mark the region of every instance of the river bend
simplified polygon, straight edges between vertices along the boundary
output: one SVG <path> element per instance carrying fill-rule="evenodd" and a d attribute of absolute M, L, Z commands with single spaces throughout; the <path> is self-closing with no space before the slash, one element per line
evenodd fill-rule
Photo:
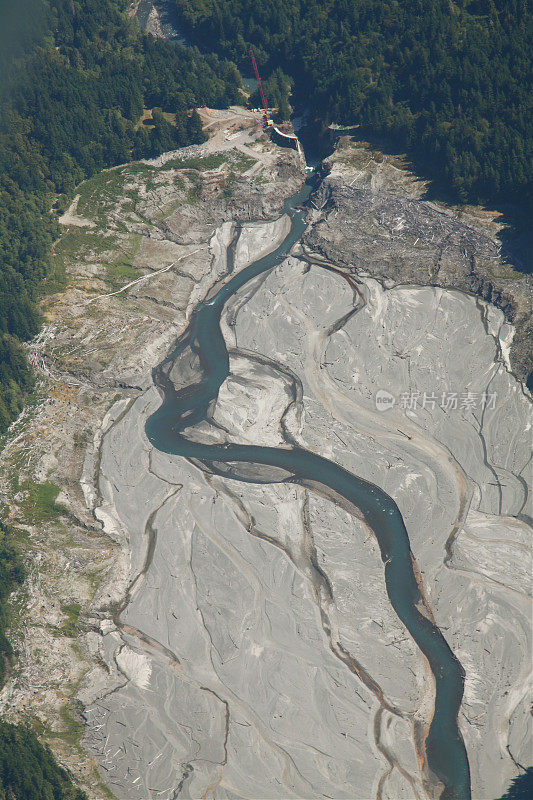
<path fill-rule="evenodd" d="M 464 689 L 464 670 L 435 623 L 422 595 L 415 573 L 408 533 L 401 514 L 393 498 L 377 486 L 362 479 L 322 456 L 298 447 L 277 448 L 228 443 L 212 444 L 194 440 L 194 425 L 209 419 L 210 409 L 216 401 L 220 387 L 229 375 L 229 355 L 221 329 L 221 316 L 226 303 L 252 279 L 281 263 L 306 229 L 303 206 L 312 188 L 307 185 L 285 203 L 285 211 L 291 219 L 291 230 L 277 249 L 235 274 L 214 293 L 210 293 L 195 309 L 188 327 L 172 351 L 153 373 L 154 381 L 162 396 L 162 404 L 146 421 L 146 433 L 152 445 L 160 451 L 184 457 L 220 474 L 220 465 L 232 466 L 232 479 L 254 481 L 253 477 L 246 477 L 245 465 L 257 465 L 277 469 L 280 476 L 263 480 L 290 482 L 313 488 L 333 499 L 337 498 L 354 511 L 373 532 L 378 542 L 384 567 L 387 592 L 392 607 L 428 661 L 435 681 L 435 703 L 433 716 L 425 740 L 425 754 L 429 768 L 444 785 L 442 800 L 468 800 L 470 796 L 470 778 L 467 754 L 458 726 L 458 714 Z M 169 375 L 176 360 L 188 354 L 199 365 L 189 385 L 176 389 Z"/>

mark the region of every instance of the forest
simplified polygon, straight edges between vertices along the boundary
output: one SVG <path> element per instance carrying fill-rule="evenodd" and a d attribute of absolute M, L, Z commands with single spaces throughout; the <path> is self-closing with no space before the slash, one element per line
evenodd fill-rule
<path fill-rule="evenodd" d="M 0 520 L 0 687 L 2 686 L 5 678 L 7 664 L 12 654 L 12 647 L 4 631 L 9 623 L 9 613 L 8 598 L 12 591 L 23 582 L 25 574 L 21 555 L 13 545 L 10 527 Z"/>
<path fill-rule="evenodd" d="M 480 203 L 532 203 L 532 87 L 530 59 L 533 28 L 528 0 L 175 0 L 179 12 L 192 35 L 249 70 L 249 45 L 253 44 L 255 56 L 266 78 L 280 67 L 294 81 L 293 102 L 307 105 L 312 116 L 326 124 L 360 125 L 361 135 L 384 138 L 393 147 L 409 154 L 420 171 L 437 180 L 456 201 Z"/>
<path fill-rule="evenodd" d="M 205 105 L 224 107 L 237 100 L 240 77 L 234 65 L 216 55 L 201 55 L 198 50 L 140 35 L 136 21 L 125 13 L 129 3 L 121 0 L 21 0 L 14 5 L 8 0 L 0 0 L 0 67 L 2 78 L 0 85 L 0 435 L 21 410 L 32 380 L 19 344 L 37 334 L 41 322 L 36 303 L 49 273 L 51 248 L 60 231 L 56 215 L 49 212 L 58 194 L 64 203 L 79 182 L 107 167 L 142 157 L 155 156 L 167 150 L 202 141 L 203 133 L 195 107 Z M 143 110 L 156 108 L 150 126 L 139 124 Z"/>
<path fill-rule="evenodd" d="M 74 786 L 68 773 L 57 764 L 50 750 L 39 742 L 35 734 L 26 726 L 15 726 L 0 720 L 0 800 L 87 800 L 86 794 Z"/>

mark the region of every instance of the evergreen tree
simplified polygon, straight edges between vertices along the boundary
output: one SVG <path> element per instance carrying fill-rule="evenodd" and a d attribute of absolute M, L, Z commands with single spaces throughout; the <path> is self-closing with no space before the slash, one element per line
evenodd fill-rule
<path fill-rule="evenodd" d="M 182 18 L 200 40 L 249 70 L 250 44 L 266 79 L 265 88 L 269 104 L 287 113 L 287 87 L 280 78 L 281 70 L 294 78 L 294 98 L 306 104 L 312 115 L 323 122 L 358 124 L 365 136 L 387 136 L 396 147 L 407 150 L 425 173 L 444 179 L 459 200 L 474 202 L 503 202 L 532 203 L 533 140 L 531 60 L 533 27 L 529 2 L 518 0 L 401 0 L 223 0 L 175 0 Z M 259 105 L 258 95 L 253 95 L 252 104 Z"/>

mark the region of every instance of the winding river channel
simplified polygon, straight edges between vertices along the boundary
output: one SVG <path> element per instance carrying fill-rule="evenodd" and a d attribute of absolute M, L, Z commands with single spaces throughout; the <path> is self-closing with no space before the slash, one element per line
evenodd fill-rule
<path fill-rule="evenodd" d="M 209 411 L 229 373 L 229 355 L 221 330 L 221 317 L 226 303 L 251 280 L 282 262 L 306 228 L 304 205 L 312 189 L 309 183 L 285 203 L 285 211 L 291 219 L 291 229 L 282 243 L 274 251 L 232 276 L 214 293 L 210 293 L 195 309 L 188 327 L 166 359 L 153 371 L 154 380 L 163 398 L 161 405 L 146 423 L 146 435 L 157 450 L 194 460 L 218 472 L 218 465 L 230 465 L 234 468 L 256 465 L 278 468 L 282 476 L 277 480 L 306 486 L 350 506 L 376 536 L 384 565 L 387 593 L 394 610 L 428 661 L 435 680 L 435 704 L 433 717 L 425 738 L 425 750 L 428 766 L 445 786 L 440 798 L 463 800 L 470 798 L 470 778 L 467 754 L 458 726 L 458 714 L 464 689 L 464 670 L 434 622 L 422 595 L 415 572 L 408 534 L 400 511 L 394 500 L 379 487 L 362 479 L 323 457 L 299 447 L 278 448 L 227 443 L 209 444 L 191 439 L 194 434 L 193 426 L 209 418 Z M 177 389 L 169 376 L 174 362 L 188 353 L 199 366 L 190 385 Z M 232 474 L 233 479 L 251 481 L 255 479 Z"/>

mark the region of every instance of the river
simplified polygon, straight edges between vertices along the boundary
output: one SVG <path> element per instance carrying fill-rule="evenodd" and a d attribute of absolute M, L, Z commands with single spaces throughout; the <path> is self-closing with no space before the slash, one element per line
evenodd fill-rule
<path fill-rule="evenodd" d="M 409 538 L 401 513 L 393 498 L 378 487 L 358 477 L 325 458 L 298 447 L 277 448 L 227 443 L 209 444 L 194 440 L 194 425 L 209 418 L 209 409 L 216 400 L 221 386 L 229 374 L 229 355 L 221 330 L 221 316 L 227 301 L 251 280 L 282 262 L 306 228 L 304 205 L 311 191 L 310 182 L 285 203 L 285 211 L 291 219 L 291 229 L 281 245 L 268 255 L 257 260 L 212 291 L 196 307 L 188 327 L 172 351 L 154 370 L 153 377 L 163 399 L 159 408 L 146 421 L 146 433 L 153 446 L 163 452 L 194 460 L 212 471 L 220 472 L 218 465 L 232 465 L 232 479 L 247 481 L 246 465 L 262 465 L 283 470 L 283 476 L 275 480 L 298 484 L 349 505 L 373 532 L 378 542 L 384 567 L 387 592 L 391 605 L 428 661 L 435 680 L 435 699 L 434 714 L 424 742 L 428 766 L 445 786 L 441 796 L 442 800 L 467 800 L 471 796 L 468 757 L 458 726 L 458 714 L 464 689 L 464 670 L 435 623 L 422 595 L 414 570 Z M 187 351 L 200 362 L 197 381 L 177 391 L 169 377 L 173 363 Z"/>

